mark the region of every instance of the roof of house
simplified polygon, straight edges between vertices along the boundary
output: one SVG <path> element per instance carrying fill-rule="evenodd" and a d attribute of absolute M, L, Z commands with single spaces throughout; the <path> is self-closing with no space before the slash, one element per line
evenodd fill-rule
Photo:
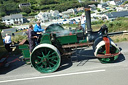
<path fill-rule="evenodd" d="M 6 16 L 1 18 L 3 19 L 1 20 L 10 19 L 10 16 Z"/>
<path fill-rule="evenodd" d="M 22 18 L 23 17 L 22 14 L 12 14 L 14 15 L 10 15 L 12 19 L 18 18 Z"/>
<path fill-rule="evenodd" d="M 13 14 L 9 16 L 6 16 L 2 17 L 2 20 L 13 19 L 19 18 L 23 18 L 22 14 Z"/>
<path fill-rule="evenodd" d="M 128 16 L 128 11 L 122 11 L 118 12 L 113 12 L 105 14 L 108 16 L 108 18 L 112 18 L 123 17 Z"/>

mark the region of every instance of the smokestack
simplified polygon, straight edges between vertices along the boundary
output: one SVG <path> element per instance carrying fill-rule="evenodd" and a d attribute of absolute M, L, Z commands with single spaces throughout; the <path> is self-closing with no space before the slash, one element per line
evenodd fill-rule
<path fill-rule="evenodd" d="M 86 20 L 87 24 L 87 32 L 92 32 L 91 23 L 91 22 L 90 9 L 90 7 L 89 6 L 85 7 Z"/>

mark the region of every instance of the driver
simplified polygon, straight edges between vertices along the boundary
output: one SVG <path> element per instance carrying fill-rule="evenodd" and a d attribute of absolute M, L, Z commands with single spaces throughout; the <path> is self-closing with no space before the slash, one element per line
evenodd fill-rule
<path fill-rule="evenodd" d="M 41 36 L 42 31 L 43 32 L 45 32 L 45 30 L 41 28 L 40 21 L 37 21 L 37 23 L 34 27 L 34 30 L 38 38 L 36 42 L 35 40 L 37 46 L 37 44 L 39 44 L 42 34 Z"/>

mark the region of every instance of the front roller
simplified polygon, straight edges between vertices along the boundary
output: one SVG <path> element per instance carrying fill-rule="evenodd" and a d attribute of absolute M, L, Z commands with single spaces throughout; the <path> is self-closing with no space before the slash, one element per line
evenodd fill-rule
<path fill-rule="evenodd" d="M 56 71 L 59 67 L 60 65 L 61 59 L 60 54 L 57 48 L 54 46 L 50 44 L 41 44 L 37 46 L 36 46 L 32 52 L 30 59 L 31 58 L 30 60 L 33 67 L 37 70 L 42 73 L 48 73 Z"/>
<path fill-rule="evenodd" d="M 111 39 L 107 37 L 101 37 L 95 41 L 94 44 L 93 49 L 94 47 L 94 54 L 97 58 L 98 57 L 99 60 L 103 63 L 110 63 L 115 61 L 118 57 L 120 53 L 120 50 L 119 49 Z"/>

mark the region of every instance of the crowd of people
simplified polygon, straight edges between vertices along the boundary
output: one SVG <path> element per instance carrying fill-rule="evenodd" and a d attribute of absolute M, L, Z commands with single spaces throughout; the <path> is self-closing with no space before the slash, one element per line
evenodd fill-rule
<path fill-rule="evenodd" d="M 28 28 L 26 32 L 28 39 L 29 45 L 29 49 L 30 53 L 30 55 L 32 51 L 35 46 L 39 44 L 41 37 L 42 32 L 46 31 L 45 30 L 41 28 L 40 21 L 37 21 L 37 22 L 34 27 L 31 23 L 29 26 L 29 30 Z M 10 47 L 10 46 L 12 43 L 11 36 L 10 34 L 6 33 L 6 35 L 4 39 L 3 38 L 3 42 L 7 51 L 10 53 L 12 51 Z M 15 35 L 13 34 L 12 34 L 13 37 Z"/>
<path fill-rule="evenodd" d="M 39 44 L 41 37 L 42 32 L 46 31 L 45 30 L 41 28 L 40 21 L 37 21 L 37 23 L 34 27 L 34 29 L 32 23 L 31 25 L 30 23 L 29 28 L 26 33 L 28 37 L 29 45 L 29 47 L 30 55 L 32 51 L 35 46 Z"/>

